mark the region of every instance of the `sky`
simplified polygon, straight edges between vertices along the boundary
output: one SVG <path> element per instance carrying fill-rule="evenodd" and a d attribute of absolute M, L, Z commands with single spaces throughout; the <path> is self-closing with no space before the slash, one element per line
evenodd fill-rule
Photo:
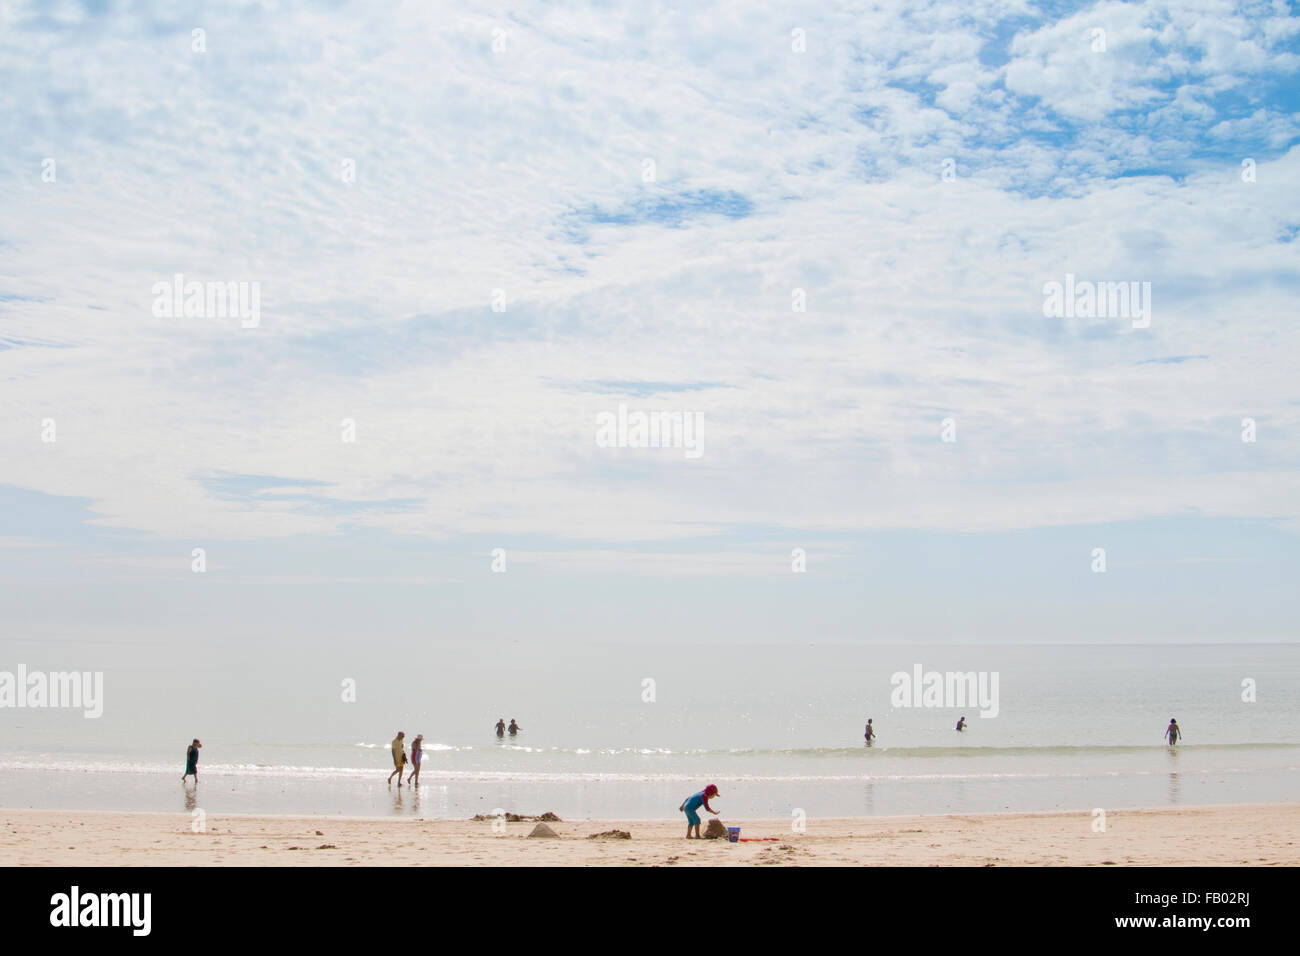
<path fill-rule="evenodd" d="M 0 635 L 18 655 L 53 645 L 224 641 L 292 646 L 362 637 L 397 648 L 431 640 L 1163 642 L 1293 640 L 1300 603 L 1300 342 L 1300 10 L 1286 2 L 906 3 L 149 4 L 0 2 Z M 599 420 L 628 413 L 681 415 L 699 424 L 699 454 L 599 440 Z M 1046 288 L 1069 282 L 1137 283 L 1147 314 L 1049 314 Z M 168 313 L 157 290 L 175 277 L 257 291 L 257 316 Z"/>

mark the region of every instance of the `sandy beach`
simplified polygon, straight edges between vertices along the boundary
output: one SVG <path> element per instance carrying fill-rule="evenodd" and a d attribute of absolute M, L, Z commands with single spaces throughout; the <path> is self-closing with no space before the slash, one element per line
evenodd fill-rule
<path fill-rule="evenodd" d="M 1300 865 L 1300 803 L 1112 811 L 1106 815 L 1106 832 L 1094 832 L 1091 813 L 1033 813 L 808 820 L 805 833 L 791 833 L 791 821 L 726 821 L 742 828 L 742 837 L 778 837 L 765 842 L 686 841 L 681 821 L 587 821 L 550 823 L 559 839 L 528 838 L 533 822 L 507 823 L 500 833 L 488 822 L 436 820 L 207 815 L 204 832 L 194 832 L 192 818 L 185 814 L 0 810 L 0 864 L 30 866 L 343 866 L 481 865 L 498 866 L 689 866 L 799 865 L 893 866 Z M 628 831 L 632 839 L 590 839 L 589 835 L 615 829 Z"/>

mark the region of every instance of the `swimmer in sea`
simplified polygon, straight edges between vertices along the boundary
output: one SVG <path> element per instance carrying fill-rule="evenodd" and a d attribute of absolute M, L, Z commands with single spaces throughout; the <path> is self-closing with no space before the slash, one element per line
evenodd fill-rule
<path fill-rule="evenodd" d="M 512 718 L 508 728 L 508 732 L 511 737 L 515 736 L 522 728 L 517 725 L 516 721 Z"/>
<path fill-rule="evenodd" d="M 864 735 L 867 747 L 871 745 L 876 735 L 872 726 L 872 719 L 868 719 L 866 726 Z"/>
<path fill-rule="evenodd" d="M 1168 739 L 1168 743 L 1172 748 L 1182 736 L 1181 731 L 1177 724 L 1175 719 L 1171 718 L 1170 723 L 1163 736 Z"/>
<path fill-rule="evenodd" d="M 966 724 L 966 720 L 963 715 L 958 721 L 955 729 L 959 732 L 964 731 Z"/>
<path fill-rule="evenodd" d="M 503 738 L 505 731 L 505 724 L 503 718 L 499 718 L 495 728 L 497 738 Z"/>

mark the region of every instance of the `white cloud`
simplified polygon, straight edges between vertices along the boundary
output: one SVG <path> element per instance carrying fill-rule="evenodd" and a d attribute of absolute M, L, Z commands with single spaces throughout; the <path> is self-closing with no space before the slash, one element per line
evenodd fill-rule
<path fill-rule="evenodd" d="M 805 23 L 732 5 L 705 21 L 653 7 L 618 25 L 607 16 L 542 7 L 446 18 L 419 4 L 403 7 L 395 26 L 364 5 L 336 17 L 305 8 L 288 24 L 269 13 L 212 13 L 204 58 L 189 52 L 188 29 L 157 33 L 121 22 L 56 38 L 14 28 L 0 44 L 0 108 L 25 131 L 25 151 L 3 160 L 5 253 L 3 338 L 40 344 L 0 350 L 0 482 L 89 499 L 100 523 L 167 539 L 256 538 L 370 528 L 418 536 L 535 535 L 575 541 L 662 542 L 752 528 L 985 530 L 1187 513 L 1295 516 L 1294 344 L 1279 332 L 1292 309 L 1294 249 L 1276 236 L 1300 217 L 1300 151 L 1261 160 L 1256 184 L 1241 183 L 1237 163 L 1204 163 L 1187 178 L 1103 178 L 1135 158 L 1157 164 L 1186 126 L 1139 137 L 1103 123 L 1111 112 L 1156 101 L 1213 136 L 1254 136 L 1275 151 L 1295 135 L 1291 119 L 1267 111 L 1210 124 L 1205 97 L 1157 89 L 1183 72 L 1224 87 L 1227 70 L 1285 70 L 1282 24 L 1248 27 L 1206 5 L 1236 40 L 1221 42 L 1182 12 L 1107 3 L 1015 38 L 999 92 L 996 69 L 973 64 L 993 17 L 981 7 L 937 23 L 845 7 Z M 1153 282 L 1156 315 L 1150 329 L 1043 319 L 1041 286 L 1065 276 Z M 596 448 L 595 416 L 619 403 L 703 414 L 705 457 Z M 263 323 L 152 317 L 150 287 L 179 271 L 194 279 L 261 282 Z M 217 495 L 204 481 L 225 473 L 325 482 L 296 494 Z M 1091 125 L 1068 146 L 1021 137 L 1052 119 L 1018 110 L 1006 91 Z M 737 194 L 750 206 L 746 217 L 690 211 L 691 197 Z M 726 385 L 637 396 L 596 385 L 618 381 Z M 1198 67 L 1147 55 L 1157 38 L 1204 54 Z M 57 95 L 31 96 L 34 52 L 49 57 Z M 601 221 L 683 203 L 684 223 Z M 1235 422 L 1249 413 L 1264 422 L 1258 444 L 1242 448 Z M 717 552 L 703 558 L 737 572 L 754 559 Z M 1107 53 L 1089 52 L 1087 26 L 1107 27 Z M 808 53 L 790 51 L 791 26 L 807 26 Z M 940 182 L 940 161 L 959 154 L 958 181 Z M 957 419 L 957 444 L 938 442 L 939 421 Z M 40 182 L 40 159 L 57 157 L 59 181 Z M 1140 361 L 1188 354 L 1210 357 L 1167 366 Z M 341 419 L 356 419 L 357 443 L 341 442 Z M 794 287 L 806 289 L 808 312 L 790 311 Z M 44 418 L 56 419 L 58 442 L 40 442 Z M 342 159 L 356 160 L 356 183 L 339 179 Z M 493 27 L 509 32 L 505 51 L 491 52 Z M 657 182 L 641 182 L 644 158 L 656 160 Z M 506 291 L 507 312 L 490 311 L 495 288 Z M 941 86 L 933 100 L 898 85 Z"/>

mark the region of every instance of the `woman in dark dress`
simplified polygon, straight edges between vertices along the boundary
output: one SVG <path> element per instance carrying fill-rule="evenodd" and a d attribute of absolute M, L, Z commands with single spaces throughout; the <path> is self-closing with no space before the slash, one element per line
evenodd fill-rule
<path fill-rule="evenodd" d="M 182 783 L 190 775 L 194 775 L 196 786 L 197 784 L 197 767 L 199 756 L 198 752 L 202 745 L 199 739 L 195 738 L 187 750 L 185 772 L 182 777 Z"/>

